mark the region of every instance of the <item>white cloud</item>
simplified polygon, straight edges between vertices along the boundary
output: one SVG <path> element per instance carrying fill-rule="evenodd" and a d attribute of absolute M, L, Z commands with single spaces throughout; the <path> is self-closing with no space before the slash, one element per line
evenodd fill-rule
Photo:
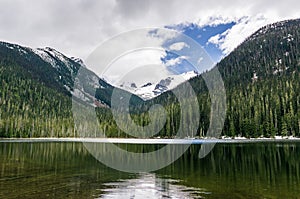
<path fill-rule="evenodd" d="M 268 19 L 261 15 L 256 15 L 258 16 L 250 17 L 245 17 L 239 20 L 237 24 L 235 25 L 230 29 L 221 34 L 218 34 L 210 38 L 208 42 L 215 44 L 221 49 L 224 55 L 228 54 L 232 51 L 248 37 L 256 31 L 261 27 L 268 24 L 268 23 L 275 22 L 271 19 Z"/>
<path fill-rule="evenodd" d="M 144 84 L 148 82 L 156 82 L 171 74 L 169 72 L 162 62 L 160 58 L 166 56 L 165 51 L 157 49 L 150 49 L 147 48 L 143 49 L 138 49 L 134 51 L 128 53 L 121 56 L 112 62 L 105 72 L 100 75 L 105 76 L 106 80 L 116 86 L 118 86 L 125 82 L 134 82 L 139 86 Z"/>
<path fill-rule="evenodd" d="M 203 1 L 193 0 L 186 2 L 175 0 L 167 0 L 163 1 L 153 0 L 146 0 L 142 1 L 138 0 L 125 1 L 117 0 L 91 0 L 87 1 L 81 0 L 66 0 L 62 1 L 56 0 L 34 0 L 30 1 L 16 0 L 0 0 L 0 40 L 3 40 L 33 47 L 39 47 L 50 46 L 69 55 L 86 58 L 89 53 L 105 40 L 121 32 L 143 27 L 164 27 L 162 26 L 188 22 L 196 23 L 200 25 L 220 23 L 224 21 L 235 21 L 245 16 L 256 16 L 262 12 L 267 20 L 274 21 L 291 18 L 295 18 L 300 16 L 300 6 L 297 0 L 276 1 L 266 0 L 255 0 L 251 1 L 237 0 L 229 0 L 225 1 L 221 0 Z M 230 43 L 236 45 L 231 38 L 236 35 L 239 42 L 244 36 L 259 26 L 241 27 L 248 24 L 243 24 L 232 29 L 228 36 L 229 42 L 223 45 L 225 51 L 228 52 Z"/>
<path fill-rule="evenodd" d="M 178 33 L 174 31 L 166 29 L 138 29 L 140 30 L 126 32 L 103 43 L 98 49 L 94 51 L 93 55 L 87 60 L 86 64 L 98 75 L 102 77 L 104 76 L 109 82 L 115 85 L 119 85 L 125 81 L 130 81 L 135 80 L 135 83 L 139 84 L 142 80 L 148 82 L 158 81 L 157 78 L 162 79 L 169 75 L 169 72 L 163 63 L 161 59 L 166 56 L 166 50 L 162 47 L 164 43 L 178 37 Z M 150 77 L 150 80 L 145 79 Z"/>
<path fill-rule="evenodd" d="M 200 57 L 197 62 L 198 65 L 202 62 L 204 58 L 202 57 Z"/>
<path fill-rule="evenodd" d="M 208 41 L 208 43 L 210 43 L 220 46 L 221 43 L 223 42 L 224 38 L 222 40 L 222 35 L 221 34 L 217 34 L 217 35 L 211 37 Z"/>
<path fill-rule="evenodd" d="M 178 43 L 173 43 L 173 44 L 169 46 L 169 50 L 179 51 L 185 48 L 189 48 L 189 45 L 185 44 L 187 43 L 181 42 L 176 42 Z"/>
<path fill-rule="evenodd" d="M 183 60 L 187 60 L 189 58 L 186 56 L 180 56 L 178 57 L 173 59 L 167 60 L 167 63 L 166 61 L 165 66 L 169 67 L 170 66 L 174 66 L 178 64 L 181 64 Z"/>

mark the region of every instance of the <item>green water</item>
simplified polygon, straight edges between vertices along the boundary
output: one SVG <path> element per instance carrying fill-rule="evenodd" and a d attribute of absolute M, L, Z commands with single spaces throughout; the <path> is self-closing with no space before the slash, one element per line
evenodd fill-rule
<path fill-rule="evenodd" d="M 85 148 L 82 143 L 0 143 L 0 198 L 221 198 L 300 198 L 300 143 L 277 143 L 217 144 L 211 153 L 203 159 L 198 159 L 198 152 L 201 145 L 192 145 L 182 157 L 167 167 L 156 172 L 132 174 L 113 170 L 98 162 Z M 127 145 L 123 144 L 119 146 L 133 151 L 147 148 L 151 151 L 162 146 L 140 145 Z"/>

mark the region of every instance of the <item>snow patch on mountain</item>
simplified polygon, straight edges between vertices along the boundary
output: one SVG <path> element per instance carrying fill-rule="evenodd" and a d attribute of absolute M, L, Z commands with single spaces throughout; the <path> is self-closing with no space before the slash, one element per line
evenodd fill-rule
<path fill-rule="evenodd" d="M 28 48 L 20 46 L 16 44 L 12 44 L 4 42 L 0 42 L 1 44 L 12 50 L 16 50 L 21 54 L 25 54 L 23 55 L 27 54 L 26 49 Z"/>
<path fill-rule="evenodd" d="M 72 75 L 73 75 L 76 70 L 76 67 L 72 61 L 78 63 L 81 67 L 82 65 L 78 62 L 80 62 L 79 59 L 75 61 L 75 60 L 72 59 L 67 57 L 61 53 L 52 48 L 48 47 L 44 48 L 40 48 L 34 49 L 31 50 L 36 54 L 42 59 L 46 62 L 48 62 L 53 67 L 57 69 L 60 69 L 60 67 L 62 64 L 66 66 L 66 67 Z M 83 62 L 82 63 L 83 65 Z"/>
<path fill-rule="evenodd" d="M 49 54 L 42 49 L 38 48 L 39 49 L 32 49 L 32 51 L 36 54 L 43 60 L 48 63 L 53 67 L 57 69 L 58 67 L 59 69 L 59 66 L 54 58 L 48 55 Z"/>
<path fill-rule="evenodd" d="M 87 68 L 83 60 L 79 58 L 74 57 L 70 57 L 71 60 L 78 64 L 82 67 Z"/>
<path fill-rule="evenodd" d="M 46 47 L 47 48 L 42 48 L 32 49 L 33 52 L 37 55 L 43 60 L 48 63 L 60 73 L 58 74 L 62 74 L 64 75 L 59 75 L 58 80 L 59 81 L 68 81 L 64 78 L 68 73 L 72 79 L 77 72 L 78 70 L 78 67 L 82 67 L 86 69 L 86 67 L 84 63 L 81 59 L 72 57 L 70 58 L 67 57 L 61 53 L 52 48 Z M 84 88 L 73 88 L 73 82 L 69 82 L 64 85 L 64 86 L 72 95 L 73 96 L 81 100 L 82 101 L 89 103 L 93 106 L 95 106 L 94 102 L 98 100 L 93 96 Z M 96 75 L 92 73 L 88 73 L 84 75 L 86 81 L 89 87 L 93 90 L 94 90 L 100 87 L 99 82 L 100 78 Z M 75 82 L 80 80 L 78 80 L 79 79 L 75 77 Z"/>
<path fill-rule="evenodd" d="M 176 87 L 181 83 L 194 77 L 198 75 L 199 74 L 195 71 L 191 71 L 177 75 L 172 75 L 164 79 L 163 79 L 158 82 L 149 82 L 142 85 L 136 85 L 136 83 L 132 82 L 124 82 L 120 85 L 118 87 L 134 94 L 140 97 L 145 100 L 148 100 L 153 98 L 163 93 Z"/>

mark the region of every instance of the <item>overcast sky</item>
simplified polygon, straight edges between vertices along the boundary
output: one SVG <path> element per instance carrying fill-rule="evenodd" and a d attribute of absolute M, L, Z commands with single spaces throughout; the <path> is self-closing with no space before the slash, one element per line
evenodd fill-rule
<path fill-rule="evenodd" d="M 161 27 L 185 23 L 195 23 L 201 26 L 211 23 L 223 23 L 227 21 L 238 20 L 246 16 L 251 18 L 252 23 L 257 25 L 253 27 L 245 22 L 243 27 L 235 27 L 232 35 L 240 35 L 242 39 L 256 27 L 268 22 L 273 22 L 284 19 L 293 18 L 298 18 L 300 15 L 300 7 L 298 1 L 294 0 L 277 1 L 271 0 L 254 0 L 250 1 L 236 0 L 213 0 L 205 1 L 193 0 L 189 1 L 167 0 L 122 0 L 31 0 L 27 1 L 23 0 L 0 0 L 0 40 L 10 42 L 32 47 L 41 47 L 50 46 L 64 53 L 69 56 L 75 56 L 85 59 L 100 43 L 121 32 L 143 27 Z M 262 18 L 266 19 L 262 23 L 255 23 Z M 210 41 L 218 43 L 218 38 L 216 37 Z M 222 47 L 227 48 L 232 44 L 229 43 Z"/>

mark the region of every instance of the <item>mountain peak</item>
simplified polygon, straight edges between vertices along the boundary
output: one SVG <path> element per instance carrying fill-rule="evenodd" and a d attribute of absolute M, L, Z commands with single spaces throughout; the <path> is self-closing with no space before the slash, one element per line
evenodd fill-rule
<path fill-rule="evenodd" d="M 176 87 L 181 83 L 190 79 L 197 76 L 199 74 L 195 71 L 189 71 L 184 73 L 176 75 L 171 75 L 156 82 L 149 82 L 145 83 L 140 86 L 139 86 L 134 82 L 123 82 L 119 85 L 116 86 L 118 87 L 134 94 L 140 97 L 145 100 L 148 100 L 156 97 L 167 91 L 168 91 Z"/>
<path fill-rule="evenodd" d="M 75 57 L 70 57 L 71 60 L 77 63 L 81 66 L 85 68 L 87 68 L 83 60 L 79 58 Z"/>

